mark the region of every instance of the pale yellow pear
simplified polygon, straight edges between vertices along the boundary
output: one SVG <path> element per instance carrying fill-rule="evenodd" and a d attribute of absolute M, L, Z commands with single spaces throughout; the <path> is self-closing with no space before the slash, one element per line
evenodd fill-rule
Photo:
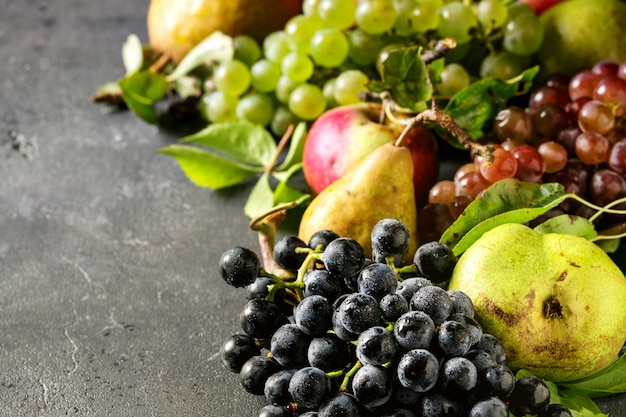
<path fill-rule="evenodd" d="M 371 232 L 376 223 L 383 218 L 394 218 L 404 222 L 410 232 L 410 244 L 404 258 L 404 262 L 411 262 L 418 245 L 417 226 L 417 211 L 414 194 L 413 177 L 413 162 L 410 151 L 405 147 L 389 143 L 381 146 L 372 152 L 358 164 L 316 196 L 305 210 L 300 223 L 299 236 L 306 243 L 315 232 L 325 229 L 332 230 L 341 236 L 355 239 L 363 246 L 367 257 L 371 256 Z"/>
<path fill-rule="evenodd" d="M 250 35 L 260 43 L 266 35 L 273 31 L 282 29 L 287 20 L 301 12 L 302 0 L 152 0 L 149 7 L 147 17 L 147 26 L 151 46 L 160 52 L 168 54 L 176 62 L 180 61 L 190 49 L 215 31 L 220 31 L 230 36 L 243 35 Z"/>

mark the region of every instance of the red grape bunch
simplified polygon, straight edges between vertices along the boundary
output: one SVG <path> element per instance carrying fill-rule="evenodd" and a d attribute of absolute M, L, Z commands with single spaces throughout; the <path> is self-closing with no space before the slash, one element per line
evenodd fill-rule
<path fill-rule="evenodd" d="M 550 77 L 530 93 L 526 105 L 515 103 L 500 111 L 495 117 L 491 134 L 479 142 L 492 148 L 492 159 L 475 153 L 471 161 L 459 167 L 453 179 L 440 181 L 431 188 L 428 205 L 422 209 L 424 227 L 420 236 L 426 240 L 436 240 L 440 234 L 463 210 L 466 206 L 491 184 L 504 178 L 517 178 L 524 181 L 539 183 L 556 182 L 562 184 L 566 191 L 575 193 L 598 206 L 604 206 L 626 196 L 626 63 L 603 61 L 570 77 L 558 74 Z M 551 211 L 550 215 L 566 213 L 589 217 L 596 212 L 584 205 L 568 202 Z M 604 215 L 598 218 L 604 228 L 623 220 Z"/>

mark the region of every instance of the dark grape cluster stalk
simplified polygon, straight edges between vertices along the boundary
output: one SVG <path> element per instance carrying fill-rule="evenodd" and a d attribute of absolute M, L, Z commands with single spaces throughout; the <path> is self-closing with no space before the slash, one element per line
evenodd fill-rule
<path fill-rule="evenodd" d="M 465 207 L 490 185 L 502 179 L 514 177 L 524 181 L 540 183 L 553 182 L 562 184 L 568 192 L 573 192 L 597 206 L 605 206 L 626 197 L 626 63 L 603 61 L 572 76 L 553 75 L 531 92 L 527 102 L 512 104 L 498 113 L 495 118 L 491 135 L 482 139 L 482 143 L 493 148 L 492 159 L 476 154 L 472 160 L 458 168 L 453 179 L 440 181 L 431 188 L 428 206 L 424 208 L 421 218 L 427 229 L 419 234 L 433 239 L 459 216 Z M 567 213 L 593 219 L 600 228 L 608 228 L 626 222 L 626 218 L 607 215 L 595 216 L 595 211 L 587 206 L 568 201 L 551 211 L 548 216 Z M 614 208 L 625 208 L 625 203 Z"/>
<path fill-rule="evenodd" d="M 520 417 L 528 415 L 570 417 L 568 409 L 550 403 L 550 393 L 545 382 L 534 376 L 518 378 L 506 364 L 506 352 L 497 338 L 483 330 L 475 315 L 471 299 L 461 291 L 446 290 L 446 285 L 457 261 L 449 248 L 437 242 L 423 244 L 415 253 L 411 264 L 401 265 L 398 261 L 407 249 L 409 236 L 405 225 L 394 219 L 383 219 L 372 230 L 374 260 L 366 258 L 363 248 L 357 241 L 326 230 L 320 231 L 306 243 L 293 236 L 284 237 L 276 242 L 273 253 L 275 260 L 283 267 L 293 272 L 293 279 L 279 278 L 265 271 L 253 251 L 237 248 L 226 251 L 219 262 L 220 273 L 226 282 L 236 287 L 246 286 L 246 303 L 240 315 L 240 330 L 223 343 L 220 353 L 223 364 L 239 377 L 241 385 L 248 393 L 265 397 L 268 403 L 259 411 L 259 417 L 441 417 L 508 417 L 510 413 Z"/>

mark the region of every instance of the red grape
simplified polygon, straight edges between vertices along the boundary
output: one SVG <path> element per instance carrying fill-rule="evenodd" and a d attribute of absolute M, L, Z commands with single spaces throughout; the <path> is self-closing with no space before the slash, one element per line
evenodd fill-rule
<path fill-rule="evenodd" d="M 596 165 L 607 161 L 609 154 L 609 143 L 607 138 L 603 135 L 596 132 L 582 132 L 577 138 L 575 144 L 575 149 L 577 157 L 584 163 L 588 165 Z"/>

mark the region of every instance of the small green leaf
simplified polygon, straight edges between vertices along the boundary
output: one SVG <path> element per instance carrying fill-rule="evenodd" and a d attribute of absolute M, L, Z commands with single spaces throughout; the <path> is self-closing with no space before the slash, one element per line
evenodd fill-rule
<path fill-rule="evenodd" d="M 563 201 L 568 195 L 561 184 L 555 183 L 538 184 L 520 181 L 516 179 L 507 179 L 498 181 L 485 190 L 482 196 L 470 203 L 461 215 L 442 235 L 440 241 L 451 246 L 456 255 L 460 255 L 464 251 L 486 232 L 499 225 L 507 223 L 525 223 L 543 214 Z"/>
<path fill-rule="evenodd" d="M 538 71 L 538 67 L 532 67 L 513 79 L 506 81 L 491 77 L 482 78 L 454 95 L 447 104 L 445 110 L 467 133 L 474 140 L 481 138 L 491 128 L 490 124 L 498 112 L 507 106 L 508 100 L 518 94 L 527 92 L 531 86 L 531 82 Z M 463 148 L 456 140 L 452 139 L 451 143 L 455 146 Z"/>
<path fill-rule="evenodd" d="M 265 171 L 259 178 L 249 194 L 244 207 L 244 214 L 250 218 L 254 218 L 258 215 L 267 211 L 273 207 L 273 192 L 269 182 L 269 174 Z"/>
<path fill-rule="evenodd" d="M 623 354 L 614 362 L 606 368 L 595 374 L 579 380 L 560 384 L 564 387 L 561 390 L 566 393 L 575 393 L 581 395 L 586 395 L 590 397 L 601 397 L 626 392 L 626 354 Z"/>
<path fill-rule="evenodd" d="M 143 64 L 143 48 L 140 40 L 138 36 L 134 34 L 130 34 L 122 46 L 122 55 L 123 63 L 127 75 L 133 74 L 141 69 Z"/>
<path fill-rule="evenodd" d="M 594 243 L 596 243 L 601 249 L 607 253 L 613 253 L 617 251 L 619 249 L 621 241 L 619 238 L 615 238 L 611 239 L 603 239 L 595 240 Z"/>
<path fill-rule="evenodd" d="M 207 187 L 213 189 L 221 189 L 234 185 L 252 177 L 259 173 L 259 169 L 221 156 L 206 150 L 191 146 L 174 144 L 158 150 L 161 153 L 175 158 L 186 175 L 193 183 L 201 187 Z"/>
<path fill-rule="evenodd" d="M 534 228 L 535 231 L 541 234 L 554 233 L 568 234 L 582 237 L 589 240 L 593 240 L 598 235 L 596 231 L 593 223 L 586 218 L 579 216 L 565 214 L 553 217 L 545 221 Z"/>
<path fill-rule="evenodd" d="M 132 111 L 136 113 L 138 117 L 149 123 L 156 123 L 158 119 L 157 113 L 153 106 L 155 102 L 163 98 L 167 92 L 167 83 L 162 75 L 146 71 L 140 71 L 132 74 L 119 80 L 119 85 L 122 91 L 122 96 L 125 102 Z"/>
<path fill-rule="evenodd" d="M 392 51 L 384 62 L 383 69 L 382 81 L 373 81 L 368 83 L 368 87 L 371 91 L 378 92 L 388 91 L 395 103 L 404 108 L 413 109 L 418 102 L 431 100 L 433 92 L 433 87 L 430 81 L 429 72 L 424 62 L 421 58 L 422 47 L 418 46 L 412 46 Z"/>
<path fill-rule="evenodd" d="M 305 122 L 301 122 L 295 128 L 291 138 L 289 148 L 286 156 L 284 160 L 281 165 L 276 168 L 279 171 L 284 171 L 292 166 L 301 162 L 303 153 L 304 146 L 307 134 L 307 126 Z"/>
<path fill-rule="evenodd" d="M 262 126 L 243 120 L 239 121 L 211 124 L 205 128 L 191 135 L 181 139 L 181 143 L 188 144 L 192 143 L 210 148 L 243 163 L 264 168 L 272 162 L 276 149 L 276 142 L 269 132 Z"/>
<path fill-rule="evenodd" d="M 210 62 L 211 61 L 224 62 L 232 60 L 234 53 L 234 46 L 232 38 L 218 31 L 214 32 L 198 44 L 186 54 L 176 67 L 172 73 L 168 75 L 167 80 L 171 82 L 187 74 L 199 66 Z"/>

